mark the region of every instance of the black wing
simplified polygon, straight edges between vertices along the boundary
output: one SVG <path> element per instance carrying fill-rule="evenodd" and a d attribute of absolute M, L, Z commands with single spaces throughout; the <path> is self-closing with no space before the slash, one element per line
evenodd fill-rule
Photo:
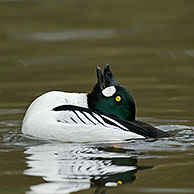
<path fill-rule="evenodd" d="M 54 108 L 53 111 L 64 111 L 71 112 L 71 116 L 67 119 L 68 118 L 62 118 L 57 121 L 62 122 L 66 122 L 66 123 L 70 122 L 86 124 L 91 124 L 95 125 L 100 124 L 106 127 L 110 127 L 110 125 L 126 131 L 128 131 L 141 135 L 145 137 L 149 137 L 153 138 L 160 137 L 167 137 L 170 135 L 169 134 L 140 121 L 135 121 L 133 122 L 124 120 L 111 115 L 109 115 L 95 111 L 90 109 L 72 105 L 63 105 Z"/>

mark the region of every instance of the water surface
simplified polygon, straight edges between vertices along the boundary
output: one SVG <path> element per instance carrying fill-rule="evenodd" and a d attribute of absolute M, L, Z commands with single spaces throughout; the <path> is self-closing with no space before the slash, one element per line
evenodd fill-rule
<path fill-rule="evenodd" d="M 1 0 L 0 5 L 0 126 L 0 193 L 28 193 L 32 194 L 47 193 L 156 193 L 194 193 L 193 174 L 194 170 L 194 108 L 193 96 L 194 72 L 193 22 L 194 18 L 193 12 L 194 2 L 190 0 L 166 0 L 128 1 L 122 0 L 118 2 L 114 0 L 109 1 L 57 0 L 28 0 Z M 103 66 L 108 62 L 117 79 L 130 90 L 136 102 L 138 119 L 151 124 L 173 134 L 173 137 L 156 140 L 154 139 L 116 143 L 82 144 L 70 144 L 59 142 L 39 141 L 41 140 L 27 138 L 21 134 L 21 122 L 27 107 L 36 97 L 48 91 L 55 90 L 83 92 L 90 92 L 96 80 L 95 71 L 95 65 Z"/>

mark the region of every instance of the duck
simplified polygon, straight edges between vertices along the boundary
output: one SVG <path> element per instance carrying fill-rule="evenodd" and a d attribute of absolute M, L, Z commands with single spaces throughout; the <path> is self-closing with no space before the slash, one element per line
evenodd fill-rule
<path fill-rule="evenodd" d="M 108 64 L 106 64 L 103 73 L 101 68 L 97 65 L 96 69 L 97 81 L 90 93 L 72 93 L 60 91 L 50 91 L 36 98 L 29 106 L 23 118 L 21 131 L 24 135 L 41 139 L 49 140 L 53 140 L 65 142 L 97 142 L 124 141 L 134 139 L 156 138 L 169 137 L 169 133 L 166 132 L 141 121 L 136 120 L 136 109 L 134 100 L 128 89 L 121 85 L 114 77 L 113 73 L 112 73 Z"/>

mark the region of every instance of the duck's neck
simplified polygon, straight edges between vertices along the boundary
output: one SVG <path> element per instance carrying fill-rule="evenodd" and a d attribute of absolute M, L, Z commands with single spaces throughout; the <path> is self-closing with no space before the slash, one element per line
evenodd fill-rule
<path fill-rule="evenodd" d="M 98 84 L 96 84 L 93 89 L 92 92 L 87 94 L 87 98 L 88 108 L 92 109 L 93 111 L 95 109 L 96 103 L 98 100 L 98 95 L 101 90 Z"/>

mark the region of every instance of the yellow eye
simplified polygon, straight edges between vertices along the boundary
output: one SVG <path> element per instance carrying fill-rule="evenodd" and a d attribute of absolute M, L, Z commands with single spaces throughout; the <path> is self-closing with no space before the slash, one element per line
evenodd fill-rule
<path fill-rule="evenodd" d="M 121 100 L 121 97 L 120 96 L 116 96 L 115 100 L 118 102 L 122 101 Z"/>
<path fill-rule="evenodd" d="M 120 180 L 117 181 L 118 185 L 122 185 L 124 183 Z"/>

